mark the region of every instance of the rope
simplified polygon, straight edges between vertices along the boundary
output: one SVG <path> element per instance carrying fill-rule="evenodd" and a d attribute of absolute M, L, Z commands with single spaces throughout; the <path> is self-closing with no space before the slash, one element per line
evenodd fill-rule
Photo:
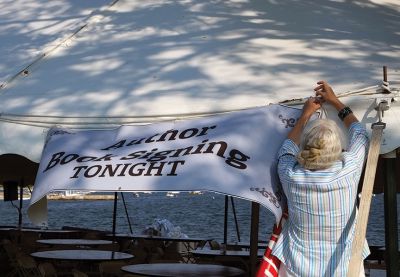
<path fill-rule="evenodd" d="M 374 95 L 389 94 L 393 95 L 394 99 L 400 96 L 400 87 L 396 87 L 390 88 L 389 83 L 384 81 L 381 85 L 376 85 L 356 90 L 354 90 L 343 93 L 338 94 L 337 97 L 340 98 L 351 96 L 370 95 Z M 290 106 L 303 104 L 307 101 L 308 97 L 304 97 L 306 98 L 301 98 L 281 101 L 280 104 L 290 105 Z"/>
<path fill-rule="evenodd" d="M 4 89 L 8 84 L 12 82 L 16 79 L 21 76 L 26 76 L 31 68 L 36 65 L 40 62 L 46 57 L 59 48 L 60 46 L 65 45 L 70 41 L 80 32 L 84 29 L 88 27 L 89 25 L 99 21 L 100 19 L 99 15 L 103 12 L 107 10 L 117 3 L 120 0 L 114 0 L 106 6 L 94 11 L 83 20 L 84 23 L 77 28 L 71 33 L 67 34 L 58 44 L 56 41 L 49 44 L 50 45 L 56 44 L 54 46 L 45 50 L 26 66 L 15 74 L 13 75 L 1 84 L 0 85 L 0 94 L 2 94 L 1 89 Z"/>
<path fill-rule="evenodd" d="M 219 111 L 208 113 L 195 113 L 177 114 L 165 115 L 143 116 L 92 116 L 94 117 L 86 116 L 79 117 L 63 116 L 28 115 L 8 114 L 6 113 L 0 114 L 0 122 L 3 122 L 30 126 L 47 128 L 56 125 L 67 125 L 77 129 L 107 128 L 114 127 L 124 124 L 131 124 L 140 125 L 158 122 L 167 122 L 172 120 L 177 121 L 224 114 L 237 111 L 242 111 L 256 107 L 248 107 L 244 108 L 226 111 Z M 70 122 L 66 121 L 70 119 Z"/>
<path fill-rule="evenodd" d="M 114 128 L 124 124 L 129 125 L 139 125 L 162 122 L 184 120 L 223 114 L 233 112 L 241 111 L 262 106 L 256 106 L 230 110 L 198 113 L 173 114 L 167 115 L 137 116 L 56 116 L 38 115 L 3 113 L 0 114 L 0 122 L 16 124 L 35 127 L 46 128 L 57 126 L 68 126 L 69 128 L 80 129 L 101 129 Z M 383 82 L 382 84 L 368 87 L 339 94 L 338 95 L 339 98 L 358 95 L 386 95 L 396 101 L 399 96 L 400 98 L 400 88 L 396 87 L 390 87 L 388 82 Z M 296 99 L 286 100 L 276 103 L 288 106 L 299 106 L 305 103 L 308 97 Z M 327 115 L 326 111 L 322 106 L 322 112 Z"/>

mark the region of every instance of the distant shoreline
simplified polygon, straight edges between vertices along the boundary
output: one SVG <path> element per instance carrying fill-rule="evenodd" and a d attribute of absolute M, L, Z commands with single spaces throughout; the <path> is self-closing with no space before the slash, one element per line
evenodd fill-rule
<path fill-rule="evenodd" d="M 114 200 L 114 195 L 93 194 L 89 194 L 69 195 L 67 196 L 63 195 L 59 195 L 49 194 L 51 195 L 47 195 L 47 199 L 50 200 Z"/>
<path fill-rule="evenodd" d="M 47 195 L 47 200 L 114 200 L 114 195 L 109 195 L 111 194 L 106 195 L 102 194 L 89 194 L 69 195 L 67 196 L 59 194 L 51 194 Z M 31 196 L 28 194 L 24 194 L 23 197 L 24 200 L 29 200 Z M 4 199 L 4 195 L 3 192 L 0 192 L 0 199 Z"/>

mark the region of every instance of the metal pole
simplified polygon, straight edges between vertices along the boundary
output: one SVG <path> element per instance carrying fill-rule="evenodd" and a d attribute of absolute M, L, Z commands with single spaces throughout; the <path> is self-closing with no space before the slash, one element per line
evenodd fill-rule
<path fill-rule="evenodd" d="M 18 225 L 20 229 L 22 226 L 22 215 L 23 199 L 23 190 L 24 182 L 23 177 L 20 182 L 20 193 L 19 210 L 18 208 L 19 216 L 19 221 Z"/>
<path fill-rule="evenodd" d="M 228 195 L 225 195 L 225 201 L 224 218 L 224 235 L 223 242 L 226 247 L 227 244 L 227 233 L 228 217 L 228 206 L 229 204 L 228 199 Z"/>
<path fill-rule="evenodd" d="M 385 229 L 385 247 L 386 249 L 385 258 L 387 274 L 386 276 L 391 277 L 399 277 L 399 260 L 398 229 L 397 220 L 398 222 L 397 207 L 397 198 L 396 173 L 396 161 L 399 162 L 398 156 L 395 158 L 385 158 L 386 179 L 384 185 L 384 207 Z"/>
<path fill-rule="evenodd" d="M 236 230 L 237 236 L 239 242 L 241 241 L 240 236 L 240 234 L 238 222 L 237 218 L 236 211 L 234 203 L 234 200 L 232 196 L 230 196 L 232 208 L 234 217 Z"/>
<path fill-rule="evenodd" d="M 257 256 L 258 249 L 258 242 L 259 220 L 259 212 L 260 206 L 257 202 L 252 202 L 251 211 L 251 215 L 250 246 L 250 269 L 249 276 L 253 276 L 256 273 L 257 267 L 258 254 Z"/>
<path fill-rule="evenodd" d="M 387 73 L 387 66 L 383 66 L 383 80 L 385 83 L 388 82 Z M 386 87 L 383 87 L 383 93 L 386 94 L 390 94 L 390 92 L 387 88 L 386 90 Z"/>
<path fill-rule="evenodd" d="M 114 192 L 114 199 L 113 216 L 113 220 L 112 231 L 114 239 L 115 239 L 116 225 L 116 220 L 117 204 L 117 192 Z"/>
<path fill-rule="evenodd" d="M 387 66 L 383 66 L 383 81 L 387 82 Z"/>
<path fill-rule="evenodd" d="M 125 211 L 129 227 L 129 229 L 131 234 L 133 233 L 132 230 L 131 224 L 128 212 L 126 205 L 126 203 L 124 197 L 123 192 L 121 192 L 121 196 L 122 198 Z"/>

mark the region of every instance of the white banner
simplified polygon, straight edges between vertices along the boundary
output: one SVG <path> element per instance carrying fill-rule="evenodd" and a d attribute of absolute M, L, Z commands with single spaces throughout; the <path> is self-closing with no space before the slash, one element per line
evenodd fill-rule
<path fill-rule="evenodd" d="M 51 191 L 64 190 L 117 191 L 211 191 L 234 196 L 257 202 L 269 209 L 279 219 L 281 214 L 282 196 L 276 170 L 276 154 L 287 134 L 300 115 L 301 110 L 279 105 L 270 105 L 264 107 L 193 119 L 144 125 L 124 126 L 111 130 L 75 130 L 54 128 L 49 131 L 43 152 L 28 212 L 33 223 L 42 225 L 45 217 L 35 214 L 34 204 Z"/>

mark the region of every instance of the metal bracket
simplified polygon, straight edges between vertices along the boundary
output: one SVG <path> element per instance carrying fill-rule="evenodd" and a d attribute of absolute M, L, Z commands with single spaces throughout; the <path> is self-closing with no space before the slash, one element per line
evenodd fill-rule
<path fill-rule="evenodd" d="M 372 124 L 371 123 L 371 128 L 374 129 L 385 129 L 386 127 L 386 123 L 385 123 L 381 121 L 377 122 L 376 122 Z"/>
<path fill-rule="evenodd" d="M 376 98 L 375 101 L 376 107 L 375 105 L 375 110 L 377 110 L 379 119 L 379 122 L 382 122 L 382 119 L 384 115 L 384 111 L 385 111 L 389 110 L 392 99 L 393 98 L 383 97 L 381 98 Z"/>

